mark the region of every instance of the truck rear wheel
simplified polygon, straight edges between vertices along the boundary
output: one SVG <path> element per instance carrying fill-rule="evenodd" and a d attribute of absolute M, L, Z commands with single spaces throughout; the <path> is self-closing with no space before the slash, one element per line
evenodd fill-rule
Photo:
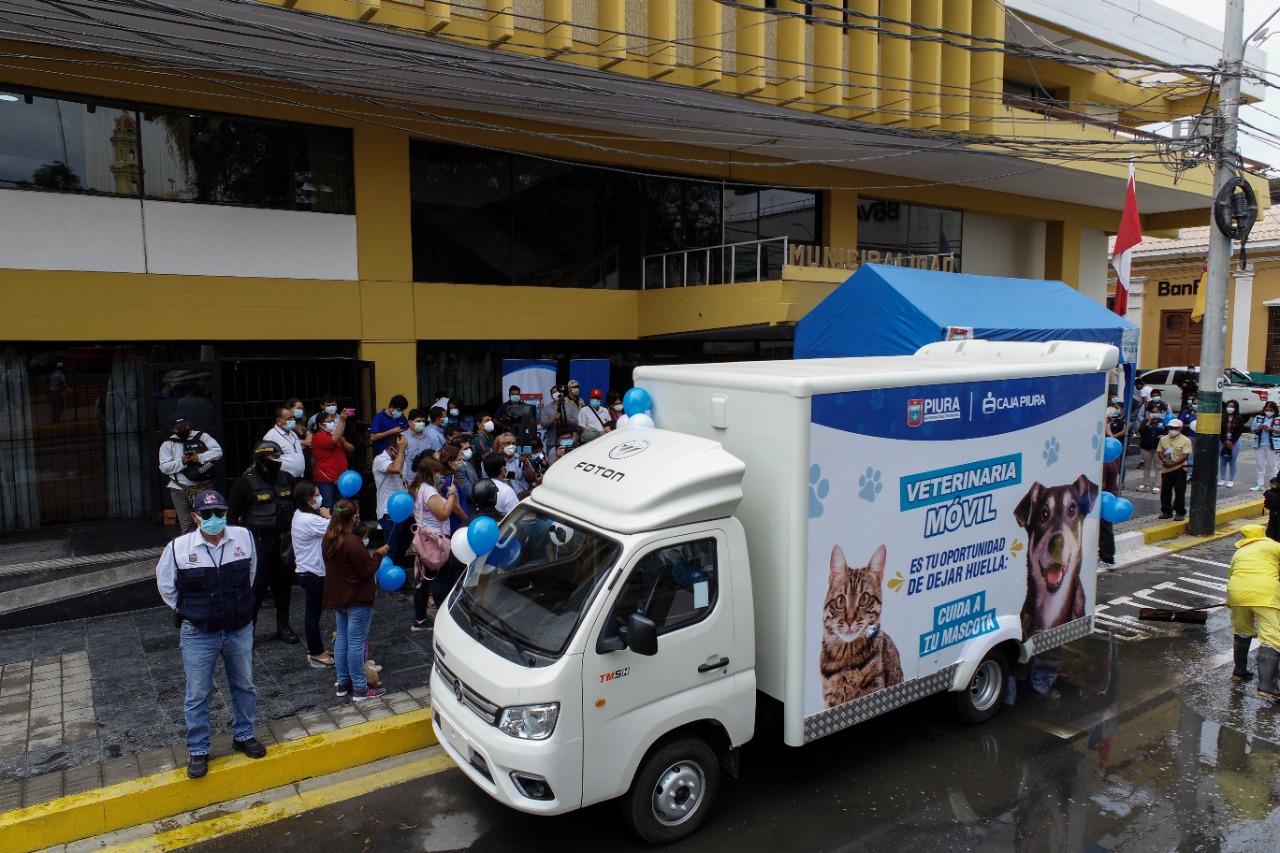
<path fill-rule="evenodd" d="M 642 839 L 651 844 L 667 844 L 688 836 L 697 830 L 710 812 L 719 788 L 720 767 L 713 750 L 707 743 L 697 737 L 683 737 L 667 743 L 650 754 L 642 764 L 623 802 L 624 816 L 629 827 Z"/>
<path fill-rule="evenodd" d="M 982 723 L 994 717 L 1000 708 L 1009 675 L 1009 668 L 1006 655 L 1000 648 L 992 648 L 978 666 L 968 686 L 955 694 L 957 712 L 963 721 L 970 724 Z"/>

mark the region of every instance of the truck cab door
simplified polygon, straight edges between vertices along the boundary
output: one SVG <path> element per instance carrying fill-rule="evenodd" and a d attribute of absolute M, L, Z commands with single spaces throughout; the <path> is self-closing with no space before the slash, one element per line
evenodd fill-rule
<path fill-rule="evenodd" d="M 589 635 L 583 663 L 584 768 L 583 773 L 584 805 L 617 796 L 629 787 L 633 770 L 653 740 L 672 728 L 690 720 L 721 718 L 717 708 L 730 707 L 735 700 L 735 670 L 749 662 L 735 664 L 733 583 L 727 562 L 729 551 L 723 531 L 707 529 L 683 538 L 653 542 L 637 553 L 624 568 L 611 593 L 614 597 Z M 657 625 L 657 653 L 649 657 L 625 647 L 618 628 L 625 628 L 634 612 L 648 617 Z"/>

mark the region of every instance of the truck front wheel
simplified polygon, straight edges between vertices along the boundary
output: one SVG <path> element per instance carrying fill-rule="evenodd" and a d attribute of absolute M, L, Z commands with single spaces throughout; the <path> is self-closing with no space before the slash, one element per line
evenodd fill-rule
<path fill-rule="evenodd" d="M 968 686 L 955 694 L 957 712 L 963 721 L 970 724 L 982 723 L 992 718 L 999 711 L 1009 675 L 1009 667 L 1005 653 L 999 648 L 993 648 L 987 654 L 977 668 Z"/>
<path fill-rule="evenodd" d="M 624 816 L 629 827 L 643 840 L 652 844 L 667 844 L 688 836 L 698 829 L 709 813 L 719 788 L 720 768 L 712 747 L 697 737 L 683 737 L 665 744 L 650 754 L 642 764 L 623 802 Z"/>

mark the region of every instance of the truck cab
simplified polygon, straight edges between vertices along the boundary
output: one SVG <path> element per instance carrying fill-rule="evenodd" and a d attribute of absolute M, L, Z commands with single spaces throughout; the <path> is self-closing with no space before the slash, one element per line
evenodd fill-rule
<path fill-rule="evenodd" d="M 552 465 L 539 488 L 501 523 L 499 545 L 473 563 L 438 614 L 435 629 L 435 666 L 430 680 L 435 734 L 448 753 L 477 785 L 505 804 L 529 812 L 556 815 L 633 791 L 627 819 L 641 836 L 657 841 L 687 835 L 704 816 L 717 787 L 721 760 L 752 736 L 756 696 L 752 591 L 745 533 L 733 512 L 741 498 L 743 463 L 710 440 L 659 430 L 646 430 L 643 437 L 612 432 Z"/>

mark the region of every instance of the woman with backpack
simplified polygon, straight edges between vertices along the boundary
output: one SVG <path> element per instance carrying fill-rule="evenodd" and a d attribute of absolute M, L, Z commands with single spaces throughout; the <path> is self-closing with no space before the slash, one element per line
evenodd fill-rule
<path fill-rule="evenodd" d="M 414 513 L 416 524 L 413 540 L 416 555 L 414 559 L 414 616 L 411 633 L 421 632 L 428 627 L 428 608 L 433 613 L 437 603 L 430 599 L 430 589 L 433 582 L 450 557 L 448 521 L 459 508 L 458 486 L 454 481 L 445 486 L 444 467 L 440 460 L 432 456 L 423 456 L 419 461 L 415 477 L 408 490 L 414 499 Z M 440 495 L 443 487 L 447 495 Z"/>

